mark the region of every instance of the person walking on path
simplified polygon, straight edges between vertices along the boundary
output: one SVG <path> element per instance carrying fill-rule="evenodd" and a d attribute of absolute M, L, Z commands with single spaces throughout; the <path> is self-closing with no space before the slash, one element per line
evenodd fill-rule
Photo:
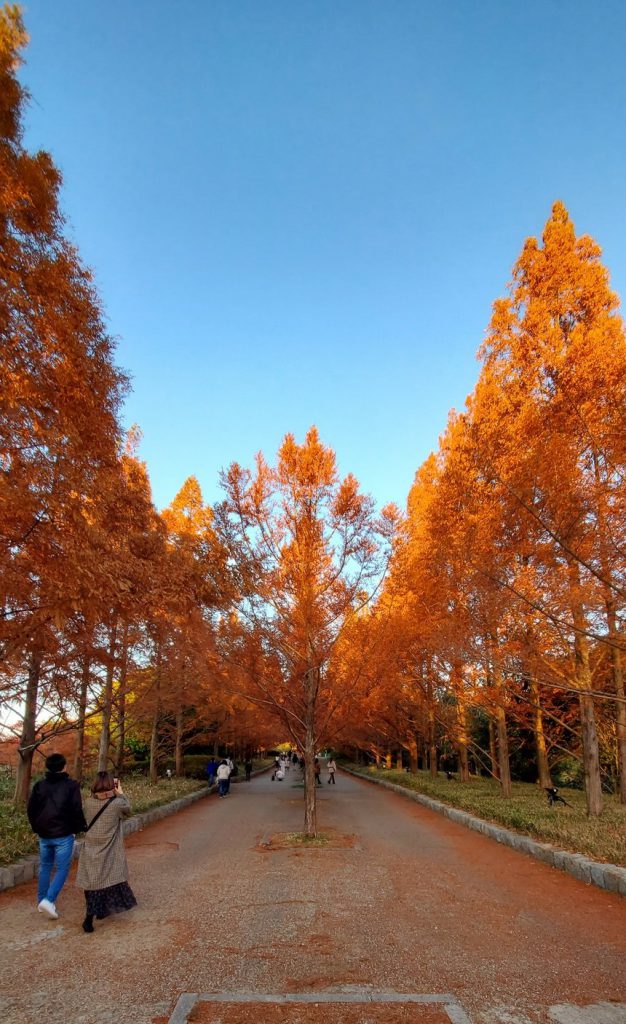
<path fill-rule="evenodd" d="M 251 777 L 252 767 L 252 763 L 249 758 L 245 763 L 245 778 L 248 783 Z"/>
<path fill-rule="evenodd" d="M 208 786 L 210 787 L 214 784 L 216 773 L 217 767 L 217 763 L 214 757 L 211 757 L 206 766 L 206 772 L 208 779 Z"/>
<path fill-rule="evenodd" d="M 328 784 L 335 784 L 336 763 L 332 757 L 331 757 L 327 764 L 328 778 Z"/>
<path fill-rule="evenodd" d="M 321 786 L 321 768 L 320 763 L 317 757 L 314 760 L 314 769 L 316 784 Z"/>
<path fill-rule="evenodd" d="M 27 814 L 32 829 L 39 836 L 40 866 L 38 880 L 38 910 L 52 919 L 57 919 L 56 900 L 67 878 L 73 854 L 75 834 L 84 830 L 86 826 L 82 805 L 79 784 L 64 771 L 66 760 L 61 753 L 53 753 L 46 758 L 46 777 L 35 783 L 27 804 Z M 55 873 L 52 879 L 53 868 Z"/>
<path fill-rule="evenodd" d="M 230 775 L 230 769 L 226 760 L 222 760 L 217 769 L 217 778 L 220 798 L 224 798 L 228 794 Z"/>
<path fill-rule="evenodd" d="M 86 915 L 82 926 L 85 933 L 93 933 L 93 918 L 100 920 L 136 906 L 136 899 L 128 883 L 128 871 L 122 832 L 122 819 L 131 815 L 131 808 L 118 780 L 106 771 L 100 771 L 91 788 L 92 795 L 84 799 L 84 813 L 88 821 L 85 838 L 80 855 L 76 883 L 85 891 Z"/>

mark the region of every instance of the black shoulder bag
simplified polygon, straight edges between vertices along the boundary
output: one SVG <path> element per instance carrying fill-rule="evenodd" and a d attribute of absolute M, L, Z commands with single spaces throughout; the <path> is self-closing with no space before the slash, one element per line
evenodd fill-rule
<path fill-rule="evenodd" d="M 114 795 L 108 799 L 98 811 L 93 818 L 85 830 L 85 834 L 89 831 L 96 822 L 101 815 L 105 810 L 112 802 L 116 797 L 116 795 Z"/>

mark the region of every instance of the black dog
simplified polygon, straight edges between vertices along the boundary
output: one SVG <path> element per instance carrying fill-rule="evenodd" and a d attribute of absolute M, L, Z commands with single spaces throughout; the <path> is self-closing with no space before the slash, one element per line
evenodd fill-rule
<path fill-rule="evenodd" d="M 561 803 L 568 807 L 572 808 L 572 805 L 570 804 L 559 795 L 557 787 L 546 787 L 545 789 L 548 799 L 550 807 L 551 807 L 558 803 Z"/>

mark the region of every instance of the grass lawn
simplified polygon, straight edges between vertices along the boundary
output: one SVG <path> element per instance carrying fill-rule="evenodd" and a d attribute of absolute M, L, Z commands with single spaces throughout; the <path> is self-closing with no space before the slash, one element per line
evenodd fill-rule
<path fill-rule="evenodd" d="M 560 789 L 559 793 L 574 809 L 560 805 L 550 808 L 546 794 L 535 785 L 526 783 L 512 783 L 512 798 L 506 800 L 500 795 L 499 786 L 494 780 L 473 777 L 469 783 L 447 780 L 442 773 L 434 780 L 425 772 L 418 772 L 415 776 L 407 772 L 348 765 L 366 777 L 383 779 L 408 789 L 412 789 L 489 821 L 555 846 L 585 855 L 599 861 L 626 866 L 626 806 L 620 804 L 616 797 L 605 795 L 605 808 L 601 818 L 589 819 L 586 814 L 584 793 L 576 790 Z"/>
<path fill-rule="evenodd" d="M 0 779 L 0 866 L 13 863 L 26 855 L 38 852 L 38 839 L 32 832 L 24 809 L 15 807 L 11 800 L 14 784 L 13 780 L 7 777 Z M 196 780 L 183 778 L 161 779 L 154 785 L 143 777 L 131 777 L 122 781 L 124 793 L 128 798 L 134 813 L 140 813 L 154 807 L 168 803 L 189 793 L 206 787 L 206 783 Z"/>

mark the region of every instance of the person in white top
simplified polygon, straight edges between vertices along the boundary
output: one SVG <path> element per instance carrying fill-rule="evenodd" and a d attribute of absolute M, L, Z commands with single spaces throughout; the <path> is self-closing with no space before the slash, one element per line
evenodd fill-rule
<path fill-rule="evenodd" d="M 217 775 L 219 794 L 220 798 L 223 798 L 228 794 L 229 782 L 231 770 L 226 760 L 222 760 L 217 770 Z"/>
<path fill-rule="evenodd" d="M 335 784 L 336 763 L 332 757 L 327 763 L 328 779 L 328 784 Z"/>

